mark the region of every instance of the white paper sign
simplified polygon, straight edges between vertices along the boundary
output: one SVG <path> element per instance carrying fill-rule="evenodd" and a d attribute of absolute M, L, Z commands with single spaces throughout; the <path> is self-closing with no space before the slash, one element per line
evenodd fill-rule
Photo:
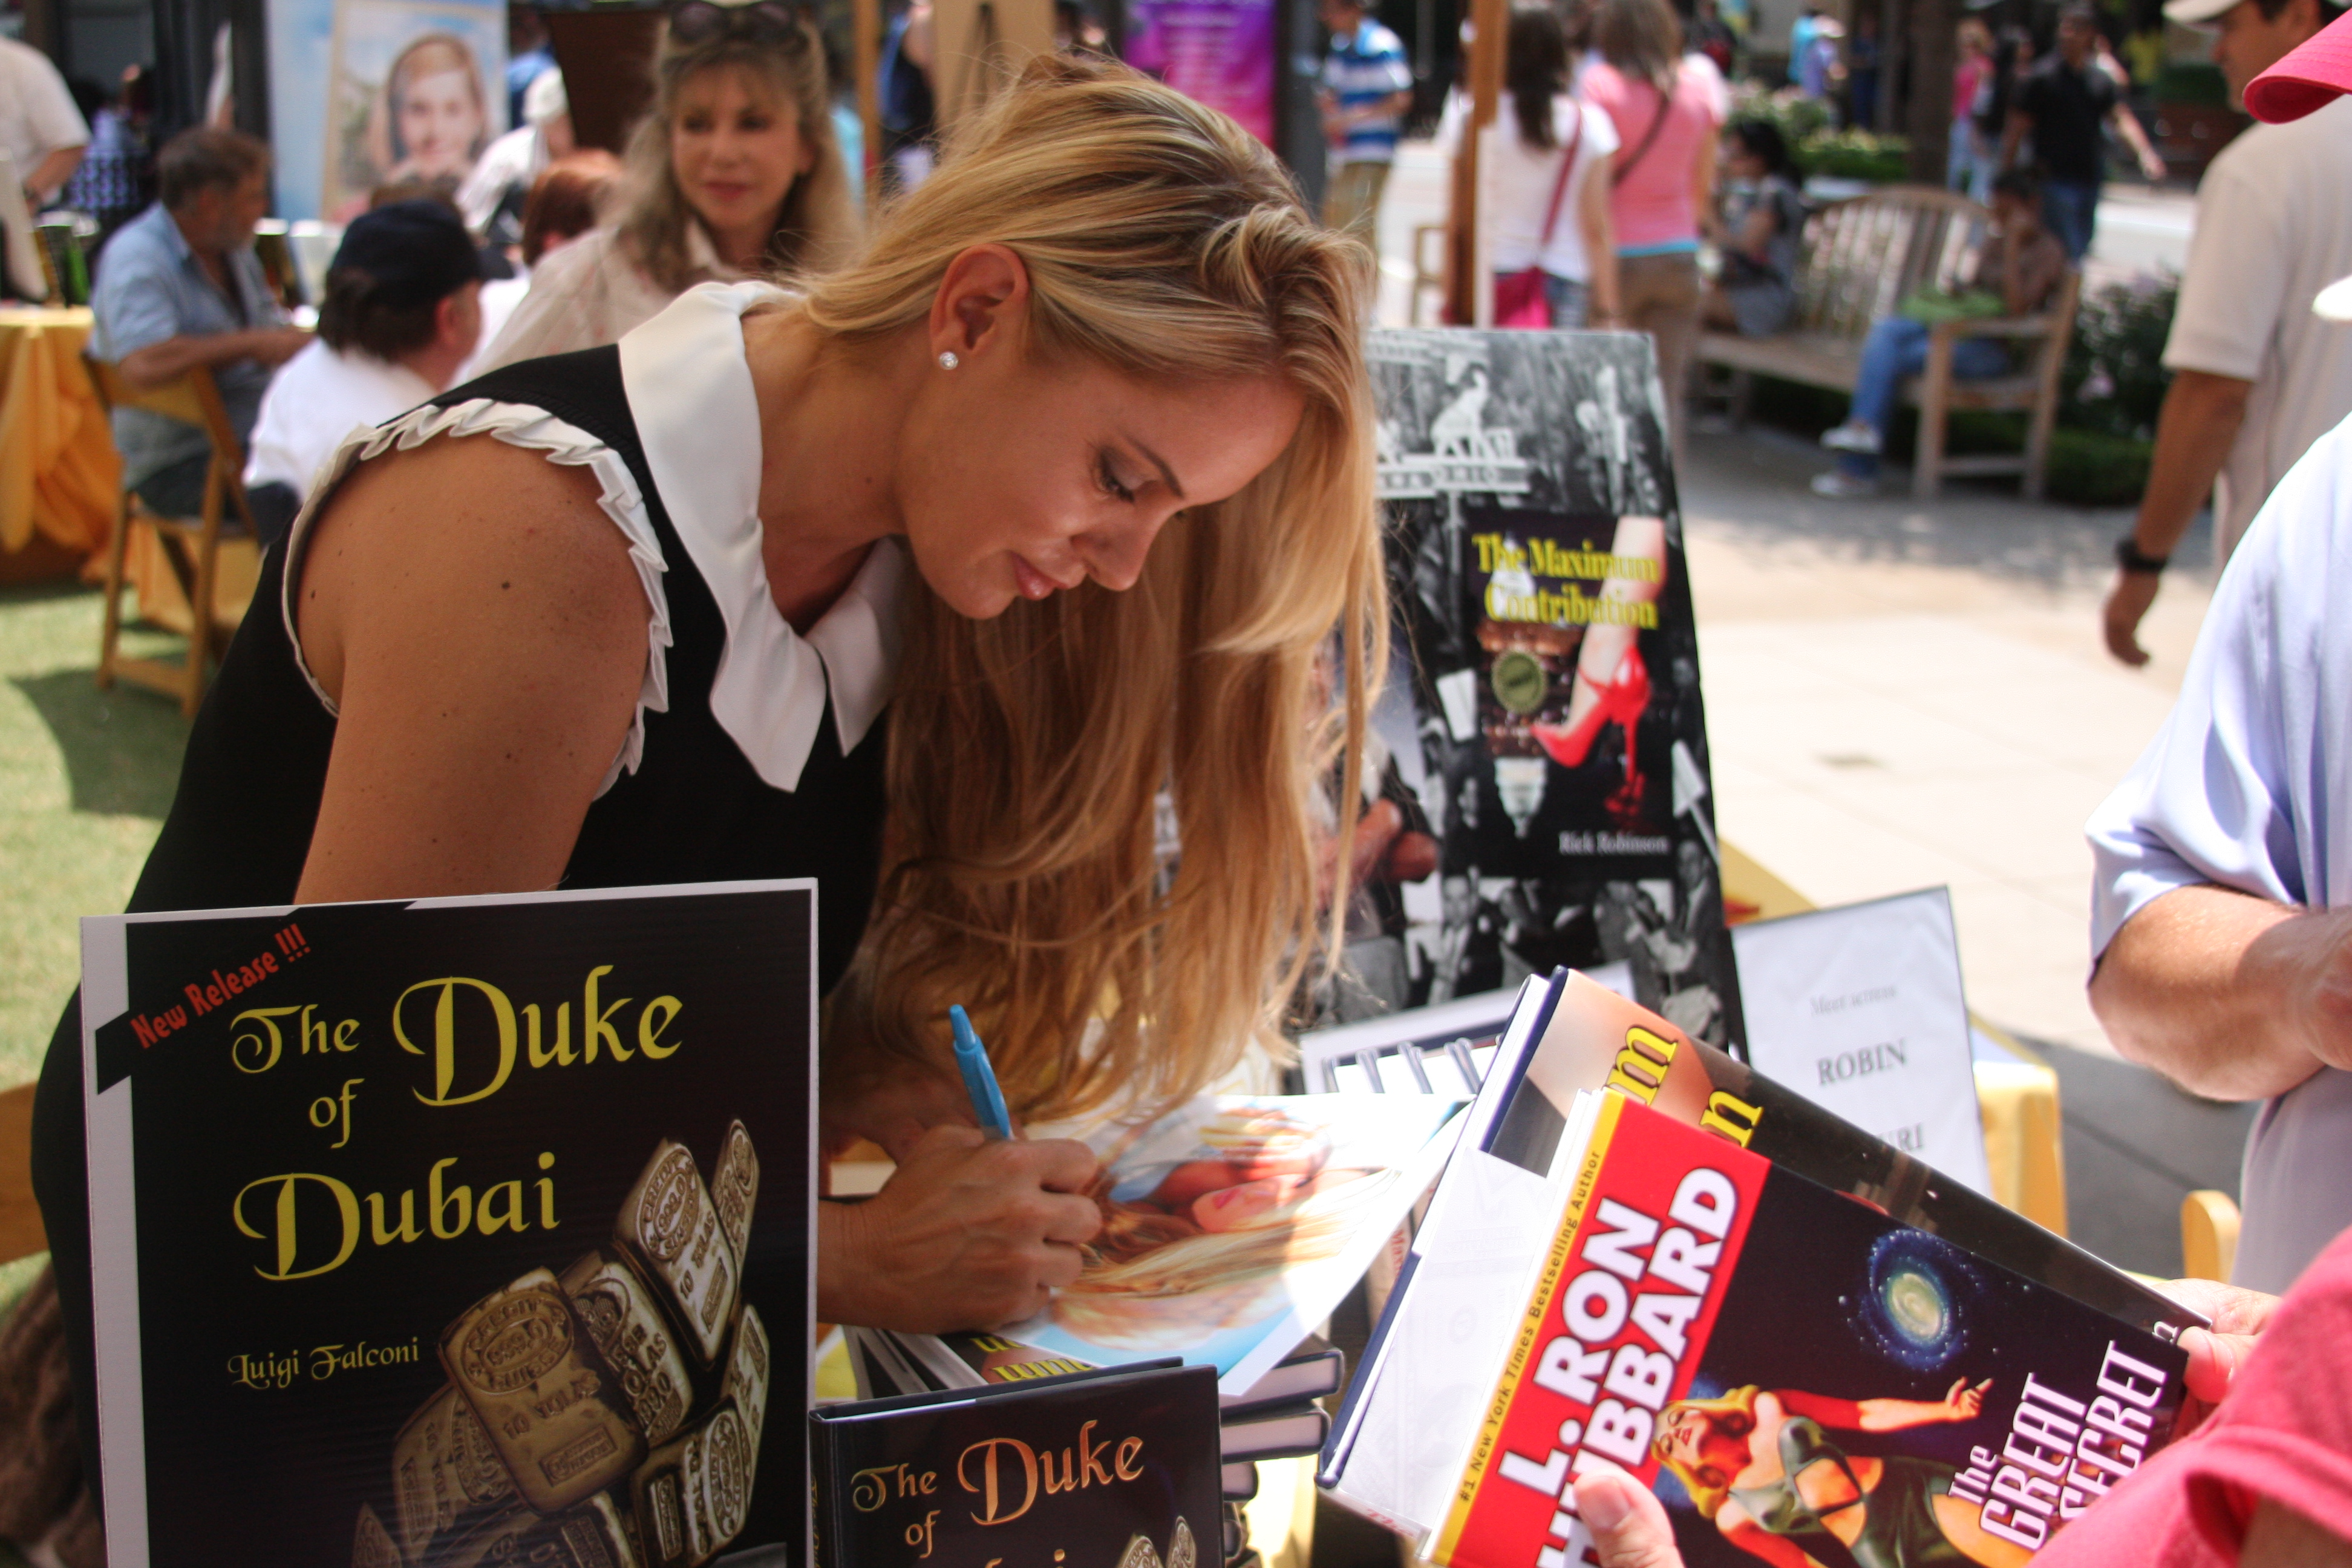
<path fill-rule="evenodd" d="M 1760 1072 L 1979 1192 L 1990 1191 L 1954 922 L 1947 889 L 1937 889 L 1733 928 L 1751 1064 Z"/>

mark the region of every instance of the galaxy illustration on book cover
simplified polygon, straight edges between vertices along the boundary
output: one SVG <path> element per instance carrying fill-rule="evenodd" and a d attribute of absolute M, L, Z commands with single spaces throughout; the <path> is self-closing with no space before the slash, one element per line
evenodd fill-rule
<path fill-rule="evenodd" d="M 1626 961 L 1641 1000 L 1696 1036 L 1719 1045 L 1738 1037 L 1695 634 L 1676 498 L 1652 349 L 1638 334 L 1450 331 L 1375 331 L 1369 349 L 1379 405 L 1379 489 L 1391 521 L 1390 578 L 1410 671 L 1418 798 L 1440 846 L 1438 928 L 1424 984 L 1400 1001 L 1437 1001 L 1513 985 L 1530 973 Z"/>

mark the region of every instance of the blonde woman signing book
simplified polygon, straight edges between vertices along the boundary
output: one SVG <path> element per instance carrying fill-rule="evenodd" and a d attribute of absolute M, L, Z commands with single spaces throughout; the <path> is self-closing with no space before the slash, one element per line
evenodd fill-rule
<path fill-rule="evenodd" d="M 965 1002 L 986 1030 L 1013 1113 L 1031 1122 L 1186 1101 L 1274 1038 L 1280 1008 L 1332 945 L 1312 795 L 1333 756 L 1360 757 L 1386 621 L 1364 334 L 1369 279 L 1361 248 L 1313 221 L 1276 159 L 1231 121 L 1117 65 L 1043 58 L 989 110 L 931 180 L 897 204 L 859 260 L 791 294 L 761 285 L 698 287 L 618 345 L 500 370 L 342 446 L 263 579 L 191 738 L 179 791 L 131 904 L 156 910 L 793 876 L 818 879 L 827 1133 L 876 1137 L 898 1160 L 896 1176 L 865 1205 L 821 1204 L 814 1247 L 819 1318 L 920 1332 L 992 1327 L 1040 1311 L 1101 1228 L 1095 1154 L 1075 1141 L 984 1141 L 948 1064 L 947 1005 Z M 79 1389 L 91 1387 L 79 1005 L 52 1041 L 37 1107 L 35 1166 Z M 1305 725 L 1317 649 L 1337 628 L 1346 646 L 1340 711 Z M 1155 803 L 1166 793 L 1183 848 L 1172 868 L 1155 855 Z M 1357 816 L 1350 777 L 1335 832 L 1345 842 Z"/>

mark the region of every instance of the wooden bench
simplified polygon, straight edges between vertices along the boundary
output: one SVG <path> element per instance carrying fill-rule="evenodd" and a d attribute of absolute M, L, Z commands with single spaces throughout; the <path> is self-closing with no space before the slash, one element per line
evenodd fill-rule
<path fill-rule="evenodd" d="M 1702 334 L 1698 358 L 1733 371 L 1733 419 L 1745 421 L 1749 375 L 1758 374 L 1852 393 L 1856 384 L 1864 342 L 1874 321 L 1895 314 L 1901 301 L 1918 287 L 1953 287 L 1990 224 L 1990 212 L 1964 197 L 1932 187 L 1898 184 L 1827 205 L 1808 219 L 1796 274 L 1797 301 L 1790 330 L 1761 339 L 1713 331 Z M 2070 269 L 2048 310 L 2033 316 L 1943 322 L 1933 327 L 1927 369 L 1905 384 L 1902 397 L 1920 409 L 1913 490 L 1919 500 L 1935 498 L 1946 476 L 2018 473 L 2028 499 L 2042 498 L 2064 362 L 2079 296 L 2080 274 Z M 1958 409 L 2026 411 L 2031 418 L 2023 453 L 1950 457 L 1947 450 L 1948 415 Z M 2013 339 L 2019 371 L 1984 380 L 1957 380 L 1950 374 L 1953 346 L 1966 338 Z"/>

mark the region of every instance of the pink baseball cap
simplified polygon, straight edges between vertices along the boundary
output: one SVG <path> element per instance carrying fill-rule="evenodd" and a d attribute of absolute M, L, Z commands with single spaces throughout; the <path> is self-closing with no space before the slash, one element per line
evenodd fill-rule
<path fill-rule="evenodd" d="M 2247 110 L 2257 119 L 2274 123 L 2298 120 L 2352 89 L 2352 12 L 2347 12 L 2260 74 L 2248 85 L 2244 96 Z"/>

